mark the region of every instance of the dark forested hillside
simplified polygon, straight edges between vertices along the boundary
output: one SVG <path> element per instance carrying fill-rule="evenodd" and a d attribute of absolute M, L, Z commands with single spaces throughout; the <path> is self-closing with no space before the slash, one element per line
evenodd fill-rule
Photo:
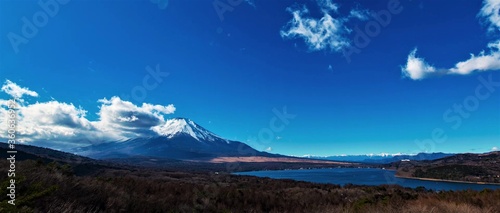
<path fill-rule="evenodd" d="M 397 175 L 404 177 L 429 178 L 436 179 L 477 182 L 500 183 L 500 151 L 481 154 L 460 154 L 432 161 L 416 161 L 398 162 L 390 165 L 398 170 Z"/>

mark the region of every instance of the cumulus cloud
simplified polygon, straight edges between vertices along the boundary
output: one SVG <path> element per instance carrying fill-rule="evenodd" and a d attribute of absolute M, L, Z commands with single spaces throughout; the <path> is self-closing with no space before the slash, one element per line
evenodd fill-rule
<path fill-rule="evenodd" d="M 409 55 L 407 61 L 406 66 L 402 68 L 403 75 L 412 79 L 419 80 L 417 79 L 422 79 L 431 75 L 433 75 L 437 73 L 436 68 L 430 65 L 422 58 L 418 58 L 416 55 L 417 49 L 415 48 Z"/>
<path fill-rule="evenodd" d="M 163 115 L 175 113 L 175 107 L 171 104 L 166 106 L 143 103 L 142 106 L 138 106 L 128 101 L 121 100 L 120 98 L 115 96 L 110 99 L 100 99 L 99 102 L 102 103 L 99 113 L 100 121 L 95 124 L 103 129 L 119 130 L 123 136 L 130 138 L 131 137 L 138 137 L 148 135 L 153 132 L 150 128 L 163 124 L 165 121 Z"/>
<path fill-rule="evenodd" d="M 68 147 L 72 147 L 110 141 L 124 140 L 129 138 L 145 136 L 154 136 L 158 135 L 152 129 L 165 123 L 164 115 L 172 114 L 176 110 L 173 104 L 164 106 L 145 103 L 139 106 L 115 96 L 108 100 L 106 98 L 98 100 L 99 105 L 98 119 L 94 121 L 87 120 L 87 111 L 70 103 L 59 102 L 54 100 L 46 102 L 41 102 L 20 104 L 17 108 L 17 136 L 27 143 L 34 143 L 37 145 L 63 149 Z M 37 96 L 37 93 L 21 87 L 10 81 L 5 81 L 1 91 L 21 97 L 25 95 Z M 8 100 L 0 100 L 0 139 L 6 139 L 8 111 Z"/>
<path fill-rule="evenodd" d="M 36 97 L 39 95 L 36 92 L 32 91 L 27 88 L 23 88 L 21 87 L 9 80 L 6 80 L 4 84 L 1 88 L 1 92 L 2 91 L 13 97 L 17 99 L 21 99 L 23 95 L 24 96 L 26 95 Z"/>
<path fill-rule="evenodd" d="M 491 151 L 498 151 L 499 150 L 498 147 L 492 147 Z"/>
<path fill-rule="evenodd" d="M 76 107 L 72 104 L 62 103 L 55 101 L 48 101 L 50 102 L 18 105 L 17 110 L 16 131 L 16 135 L 19 142 L 23 141 L 28 143 L 36 141 L 38 145 L 48 146 L 49 144 L 55 145 L 54 148 L 60 148 L 66 145 L 73 144 L 78 144 L 87 141 L 97 135 L 98 131 L 91 122 L 85 118 L 87 111 Z M 8 111 L 5 101 L 0 101 L 3 104 L 0 104 L 0 139 L 6 139 Z"/>
<path fill-rule="evenodd" d="M 281 29 L 280 34 L 283 39 L 295 39 L 299 38 L 304 40 L 309 49 L 313 51 L 324 50 L 328 49 L 332 51 L 338 52 L 345 48 L 350 46 L 350 39 L 346 37 L 353 31 L 345 25 L 350 19 L 355 18 L 363 20 L 366 20 L 368 12 L 366 11 L 356 9 L 351 11 L 349 15 L 342 17 L 338 14 L 338 10 L 339 6 L 330 0 L 316 0 L 323 17 L 319 18 L 310 16 L 310 12 L 306 6 L 291 8 L 293 7 L 286 8 L 292 15 L 292 19 Z"/>
<path fill-rule="evenodd" d="M 487 54 L 484 50 L 477 55 L 471 54 L 470 58 L 456 63 L 454 67 L 450 68 L 441 68 L 439 69 L 430 65 L 422 58 L 416 57 L 416 49 L 409 53 L 406 65 L 402 69 L 403 76 L 416 80 L 418 80 L 433 76 L 453 74 L 462 75 L 467 75 L 475 72 L 492 71 L 496 71 L 500 70 L 500 39 L 489 43 L 487 47 L 489 50 Z M 478 15 L 479 17 L 484 18 L 489 25 L 489 31 L 495 31 L 500 29 L 500 0 L 484 0 L 482 8 Z"/>

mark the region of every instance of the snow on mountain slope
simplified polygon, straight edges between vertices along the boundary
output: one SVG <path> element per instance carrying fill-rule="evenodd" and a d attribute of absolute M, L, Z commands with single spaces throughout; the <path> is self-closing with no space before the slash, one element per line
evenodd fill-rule
<path fill-rule="evenodd" d="M 189 119 L 181 118 L 174 118 L 166 121 L 164 125 L 152 129 L 161 136 L 165 136 L 168 138 L 172 138 L 175 136 L 181 135 L 183 134 L 188 135 L 199 141 L 211 141 L 222 140 L 228 143 L 230 142 L 226 140 L 205 129 Z"/>

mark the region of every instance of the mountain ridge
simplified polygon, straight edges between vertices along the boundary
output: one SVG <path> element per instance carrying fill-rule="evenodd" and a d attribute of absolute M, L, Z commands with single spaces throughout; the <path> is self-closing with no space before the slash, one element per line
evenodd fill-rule
<path fill-rule="evenodd" d="M 452 153 L 435 152 L 437 153 L 428 153 L 406 154 L 400 153 L 392 154 L 384 153 L 376 154 L 354 155 L 343 155 L 321 156 L 315 156 L 309 155 L 304 158 L 315 159 L 331 160 L 338 161 L 351 162 L 374 163 L 390 163 L 399 161 L 404 160 L 433 160 L 451 156 L 456 155 Z"/>
<path fill-rule="evenodd" d="M 396 162 L 392 163 L 390 167 L 397 170 L 397 175 L 402 177 L 415 178 L 422 178 L 459 181 L 494 183 L 500 183 L 500 151 L 493 151 L 491 152 L 478 154 L 466 153 L 456 155 L 434 160 L 428 161 Z"/>

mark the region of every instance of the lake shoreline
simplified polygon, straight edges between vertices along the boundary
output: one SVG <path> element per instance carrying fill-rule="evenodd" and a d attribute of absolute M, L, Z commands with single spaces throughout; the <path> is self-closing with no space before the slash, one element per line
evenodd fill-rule
<path fill-rule="evenodd" d="M 437 191 L 446 191 L 450 190 L 454 191 L 471 189 L 476 191 L 480 191 L 486 189 L 490 189 L 495 190 L 500 189 L 500 184 L 496 183 L 477 182 L 473 182 L 449 180 L 444 180 L 428 178 L 407 177 L 395 175 L 396 171 L 392 169 L 368 168 L 321 168 L 323 169 L 299 170 L 275 170 L 231 173 L 234 175 L 244 175 L 269 178 L 274 179 L 291 179 L 297 181 L 302 181 L 315 183 L 332 184 L 344 186 L 345 184 L 362 185 L 369 185 L 376 186 L 388 184 L 392 184 L 399 185 L 403 187 L 409 187 L 415 189 L 420 186 Z M 395 183 L 391 183 L 390 180 L 394 180 L 395 177 L 396 179 Z M 315 177 L 317 178 L 311 178 L 311 176 Z"/>
<path fill-rule="evenodd" d="M 419 180 L 428 181 L 444 182 L 459 183 L 474 184 L 487 185 L 499 185 L 500 187 L 500 183 L 479 182 L 464 181 L 454 180 L 439 179 L 429 178 L 427 178 L 412 177 L 402 176 L 396 175 L 394 176 L 398 178 L 409 179 Z"/>

